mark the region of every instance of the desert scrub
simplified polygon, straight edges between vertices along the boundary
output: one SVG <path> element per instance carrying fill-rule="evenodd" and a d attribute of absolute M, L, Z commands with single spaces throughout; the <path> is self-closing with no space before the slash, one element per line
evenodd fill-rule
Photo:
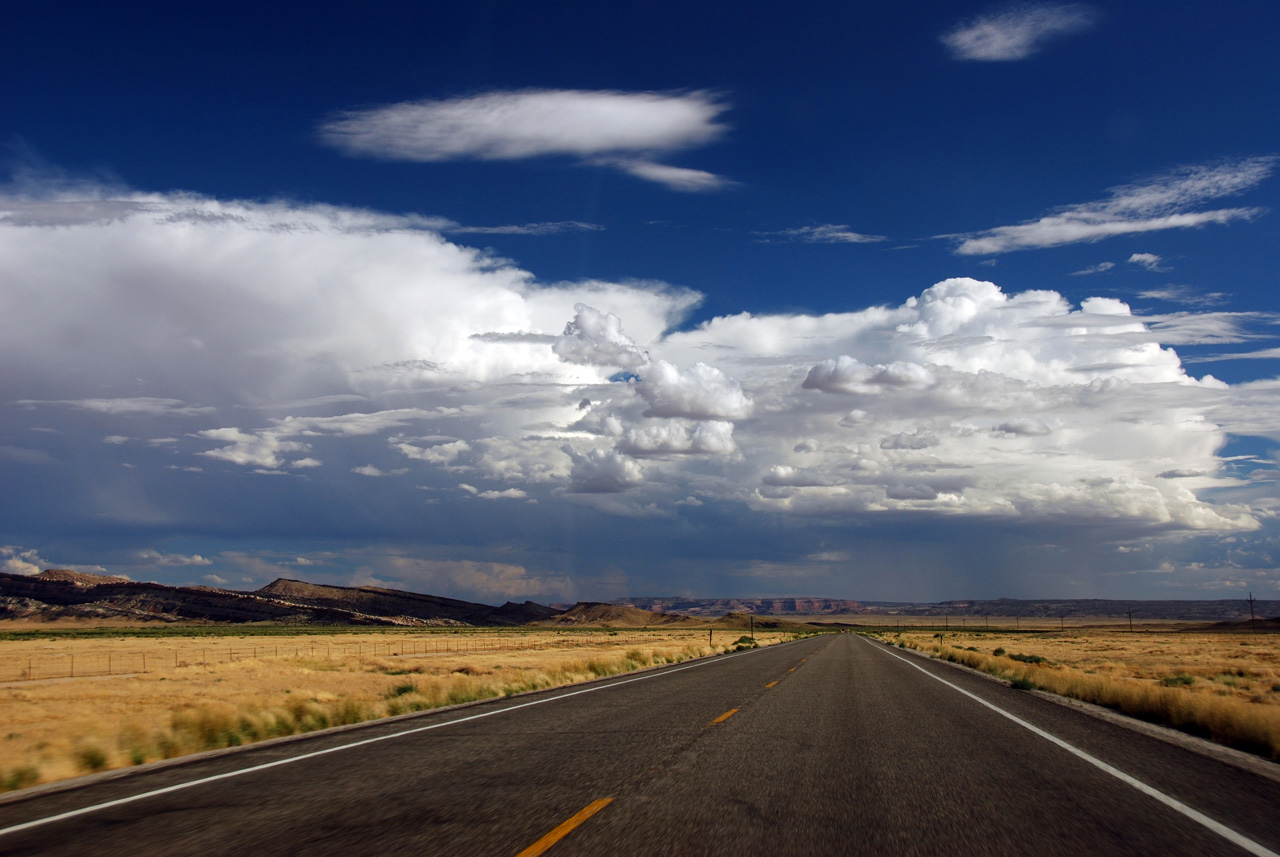
<path fill-rule="evenodd" d="M 8 791 L 20 789 L 38 782 L 40 775 L 38 768 L 29 765 L 14 768 L 0 776 L 0 789 Z"/>
<path fill-rule="evenodd" d="M 1122 675 L 1093 673 L 1062 664 L 984 655 L 930 641 L 906 638 L 912 646 L 942 659 L 960 663 L 1007 679 L 1016 687 L 1039 689 L 1109 708 L 1133 717 L 1173 728 L 1268 758 L 1280 760 L 1280 707 L 1259 696 L 1237 696 L 1233 690 L 1222 688 L 1216 693 L 1202 693 L 1195 690 L 1198 683 L 1179 680 L 1169 686 L 1159 681 Z M 1225 677 L 1237 682 L 1235 675 Z"/>
<path fill-rule="evenodd" d="M 369 633 L 363 632 L 275 634 L 268 640 L 255 633 L 213 635 L 61 634 L 55 638 L 31 636 L 7 641 L 0 657 L 25 667 L 28 658 L 56 665 L 74 655 L 77 668 L 98 658 L 105 673 L 108 653 L 115 671 L 146 656 L 147 672 L 88 681 L 28 682 L 0 689 L 0 719 L 5 725 L 0 763 L 0 788 L 16 788 L 80 775 L 100 763 L 99 758 L 82 759 L 81 745 L 91 741 L 103 752 L 105 768 L 121 767 L 457 703 L 545 689 L 655 665 L 680 662 L 726 650 L 731 634 L 716 631 L 716 648 L 707 647 L 707 630 L 604 631 L 520 630 L 513 631 Z M 757 631 L 757 641 L 765 645 L 791 639 L 790 632 Z"/>

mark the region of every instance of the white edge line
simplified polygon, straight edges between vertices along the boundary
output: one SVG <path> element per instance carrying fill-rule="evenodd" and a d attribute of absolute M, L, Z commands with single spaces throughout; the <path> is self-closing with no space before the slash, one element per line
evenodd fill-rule
<path fill-rule="evenodd" d="M 905 658 L 880 646 L 875 646 L 887 654 L 920 671 L 929 677 L 951 688 L 1083 760 L 1214 832 L 1243 849 L 1259 857 L 1280 857 L 1280 855 L 1196 810 L 1030 723 L 945 679 L 938 676 Z"/>
<path fill-rule="evenodd" d="M 643 675 L 588 687 L 473 715 L 396 732 L 211 776 L 73 810 L 0 829 L 0 837 L 111 808 L 213 782 L 240 776 L 349 749 L 509 712 L 528 707 L 688 670 L 699 667 L 723 662 L 728 659 L 752 653 L 750 651 L 727 653 L 727 657 L 708 656 L 703 660 L 684 666 L 650 672 Z M 766 651 L 775 647 L 770 646 L 756 651 Z M 377 720 L 367 721 L 370 725 L 377 725 Z M 324 737 L 319 733 L 314 733 L 315 737 Z"/>

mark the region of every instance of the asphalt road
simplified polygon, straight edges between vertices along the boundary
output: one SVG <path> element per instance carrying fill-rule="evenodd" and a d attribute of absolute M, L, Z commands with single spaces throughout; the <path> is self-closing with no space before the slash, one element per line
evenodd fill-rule
<path fill-rule="evenodd" d="M 1280 783 L 990 681 L 850 635 L 831 635 L 579 687 L 442 712 L 170 766 L 0 805 L 0 855 L 433 855 L 580 855 L 1065 854 L 1199 855 L 1280 853 Z"/>

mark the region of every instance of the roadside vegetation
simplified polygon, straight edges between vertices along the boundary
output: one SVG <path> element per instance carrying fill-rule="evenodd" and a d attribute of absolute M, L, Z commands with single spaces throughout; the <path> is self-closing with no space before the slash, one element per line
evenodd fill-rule
<path fill-rule="evenodd" d="M 27 660 L 77 657 L 82 665 L 104 657 L 103 646 L 115 650 L 116 673 L 0 682 L 0 790 L 11 790 L 67 777 L 400 714 L 563 685 L 750 647 L 751 637 L 734 640 L 736 632 L 717 633 L 711 646 L 705 630 L 654 631 L 626 630 L 478 630 L 413 634 L 353 633 L 346 629 L 339 633 L 274 635 L 267 646 L 261 635 L 221 636 L 217 649 L 190 635 L 55 635 L 0 642 L 0 658 L 21 667 Z M 766 645 L 794 638 L 790 633 L 756 632 L 755 644 Z M 122 668 L 137 668 L 146 652 L 147 672 L 122 673 Z"/>
<path fill-rule="evenodd" d="M 1008 680 L 1015 688 L 1043 690 L 1108 708 L 1136 718 L 1166 726 L 1274 760 L 1280 760 L 1280 635 L 1196 634 L 1173 631 L 1135 634 L 1109 630 L 1022 634 L 984 633 L 880 633 L 872 635 L 905 648 L 916 649 Z"/>

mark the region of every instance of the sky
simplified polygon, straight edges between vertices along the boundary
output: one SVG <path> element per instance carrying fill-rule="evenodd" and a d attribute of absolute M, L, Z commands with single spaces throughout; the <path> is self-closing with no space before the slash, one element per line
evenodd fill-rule
<path fill-rule="evenodd" d="M 417 3 L 371 9 L 307 4 L 97 4 L 13 8 L 0 40 L 0 571 L 29 574 L 51 566 L 128 575 L 131 579 L 252 589 L 281 576 L 341 585 L 382 585 L 480 601 L 808 595 L 858 599 L 1280 597 L 1280 214 L 1278 7 L 1252 2 L 1033 3 L 647 3 Z"/>

